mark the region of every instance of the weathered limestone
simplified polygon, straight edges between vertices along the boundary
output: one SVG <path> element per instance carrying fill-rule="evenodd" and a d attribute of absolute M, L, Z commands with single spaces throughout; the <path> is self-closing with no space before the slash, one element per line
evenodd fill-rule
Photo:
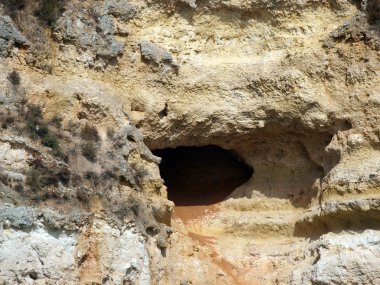
<path fill-rule="evenodd" d="M 27 40 L 17 29 L 9 16 L 0 15 L 0 56 L 9 56 L 12 49 L 13 45 L 24 46 L 28 46 L 29 44 Z"/>
<path fill-rule="evenodd" d="M 30 65 L 30 49 L 21 49 L 13 54 L 14 46 L 27 46 L 27 42 L 8 16 L 0 18 L 0 49 L 2 53 L 0 75 L 1 113 L 5 116 L 25 113 L 28 107 L 9 98 L 24 89 L 28 103 L 41 104 L 44 117 L 49 122 L 57 114 L 62 117 L 62 129 L 53 129 L 59 133 L 61 146 L 68 156 L 66 160 L 55 156 L 51 150 L 25 132 L 27 125 L 11 125 L 1 129 L 0 158 L 1 173 L 0 196 L 0 282 L 40 284 L 250 284 L 378 284 L 379 277 L 380 152 L 379 105 L 380 100 L 379 17 L 377 1 L 320 0 L 188 1 L 129 1 L 119 0 L 89 1 L 69 0 L 53 27 L 39 26 L 41 22 L 29 23 L 47 32 L 50 54 L 42 59 L 51 69 Z M 234 152 L 253 168 L 253 176 L 218 205 L 175 207 L 167 198 L 167 191 L 159 169 L 160 159 L 151 153 L 153 149 L 215 145 Z M 36 159 L 49 171 L 69 170 L 71 180 L 67 183 L 58 179 L 38 192 L 29 190 L 28 174 Z M 96 126 L 100 136 L 96 162 L 90 162 L 82 155 L 80 129 L 86 122 Z M 18 70 L 22 79 L 19 90 L 6 79 L 12 70 Z M 24 9 L 11 17 L 19 17 L 29 12 Z M 190 184 L 200 176 L 187 179 Z"/>

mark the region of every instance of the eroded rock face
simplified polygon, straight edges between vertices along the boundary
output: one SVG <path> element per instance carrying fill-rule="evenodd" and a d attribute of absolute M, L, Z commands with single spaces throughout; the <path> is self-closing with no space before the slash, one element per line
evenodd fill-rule
<path fill-rule="evenodd" d="M 355 283 L 360 284 L 377 283 L 380 277 L 378 270 L 375 265 L 379 257 L 379 232 L 369 230 L 359 234 L 355 234 L 343 233 L 340 235 L 329 234 L 321 238 L 319 248 L 320 260 L 313 266 L 311 280 L 313 284 Z"/>
<path fill-rule="evenodd" d="M 18 30 L 9 16 L 5 16 L 0 14 L 0 56 L 4 57 L 9 56 L 13 46 L 16 45 L 23 46 L 27 46 L 29 45 L 27 40 Z"/>
<path fill-rule="evenodd" d="M 165 50 L 159 47 L 148 41 L 143 40 L 139 45 L 140 45 L 140 49 L 141 55 L 142 60 L 154 66 L 154 67 L 164 69 L 165 67 L 170 68 L 172 68 L 178 71 L 178 66 L 175 64 L 173 59 L 171 55 Z"/>
<path fill-rule="evenodd" d="M 7 59 L 2 54 L 0 74 L 0 91 L 2 122 L 0 145 L 1 206 L 0 281 L 15 283 L 136 284 L 379 284 L 378 260 L 379 256 L 379 143 L 378 110 L 380 99 L 378 1 L 294 1 L 290 0 L 272 1 L 86 1 L 68 0 L 55 23 L 50 28 L 37 20 L 29 23 L 46 32 L 48 39 L 40 65 L 31 64 L 32 49 L 15 49 L 11 44 L 23 45 L 24 24 L 18 29 L 6 15 L 6 30 L 0 40 L 7 43 Z M 219 203 L 208 205 L 184 204 L 173 209 L 159 167 L 160 159 L 150 151 L 180 147 L 203 147 L 210 144 L 234 153 L 255 172 Z M 30 104 L 41 104 L 42 118 L 32 127 L 23 119 L 31 109 Z M 97 141 L 89 141 L 80 136 L 85 124 L 97 126 Z M 208 193 L 199 185 L 202 177 L 192 170 L 187 181 L 197 181 L 198 193 Z M 18 23 L 29 11 L 21 7 L 11 15 Z M 45 137 L 46 127 L 58 136 L 59 147 Z M 8 74 L 15 69 L 19 71 L 21 83 L 12 83 Z M 96 158 L 87 159 L 85 150 L 96 151 Z M 33 38 L 28 38 L 34 49 L 39 46 Z M 41 176 L 36 180 L 35 167 Z M 16 259 L 22 262 L 12 267 Z"/>
<path fill-rule="evenodd" d="M 124 45 L 116 40 L 113 36 L 115 32 L 113 23 L 111 17 L 106 14 L 100 16 L 95 20 L 86 15 L 84 16 L 72 15 L 66 12 L 58 22 L 55 34 L 57 38 L 65 42 L 73 42 L 80 50 L 85 51 L 87 50 L 95 56 L 102 56 L 108 58 L 114 58 L 124 53 Z"/>
<path fill-rule="evenodd" d="M 146 248 L 146 241 L 133 224 L 127 224 L 120 229 L 111 225 L 98 216 L 91 224 L 84 225 L 83 213 L 64 215 L 52 212 L 42 212 L 39 216 L 33 208 L 13 207 L 9 206 L 2 209 L 1 220 L 2 224 L 0 248 L 1 281 L 7 283 L 32 283 L 36 280 L 43 282 L 61 284 L 89 283 L 118 284 L 126 283 L 137 284 L 151 284 L 150 256 Z M 13 258 L 17 258 L 18 262 L 14 264 Z"/>

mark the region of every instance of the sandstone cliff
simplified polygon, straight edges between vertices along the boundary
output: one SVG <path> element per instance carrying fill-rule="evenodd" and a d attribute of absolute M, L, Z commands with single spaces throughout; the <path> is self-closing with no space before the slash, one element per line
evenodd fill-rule
<path fill-rule="evenodd" d="M 209 0 L 102 0 L 90 1 L 68 0 L 2 0 L 0 6 L 0 284 L 314 284 L 380 284 L 380 116 L 380 2 L 376 0 Z"/>

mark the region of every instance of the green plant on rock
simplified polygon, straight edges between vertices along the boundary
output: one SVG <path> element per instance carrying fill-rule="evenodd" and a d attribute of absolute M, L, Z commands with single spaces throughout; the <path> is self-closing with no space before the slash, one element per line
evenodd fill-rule
<path fill-rule="evenodd" d="M 65 185 L 68 185 L 70 183 L 71 175 L 69 169 L 66 168 L 56 169 L 49 167 L 47 167 L 41 159 L 35 159 L 30 166 L 30 170 L 27 174 L 26 184 L 29 186 L 32 191 L 36 193 L 42 189 L 47 186 L 58 186 L 59 182 L 61 182 Z"/>
<path fill-rule="evenodd" d="M 27 106 L 27 111 L 25 115 L 25 119 L 27 123 L 28 128 L 31 132 L 32 135 L 35 139 L 39 137 L 41 139 L 41 143 L 45 146 L 49 147 L 53 150 L 53 154 L 59 157 L 64 159 L 66 157 L 63 153 L 60 147 L 58 138 L 56 134 L 51 131 L 47 123 L 43 119 L 42 110 L 40 106 L 32 104 Z"/>
<path fill-rule="evenodd" d="M 59 144 L 58 139 L 55 134 L 54 134 L 50 131 L 48 131 L 42 138 L 42 144 L 53 149 L 57 149 L 59 148 Z"/>
<path fill-rule="evenodd" d="M 92 142 L 84 142 L 81 147 L 83 156 L 89 160 L 89 161 L 94 162 L 96 161 L 97 155 L 97 149 L 96 145 Z"/>

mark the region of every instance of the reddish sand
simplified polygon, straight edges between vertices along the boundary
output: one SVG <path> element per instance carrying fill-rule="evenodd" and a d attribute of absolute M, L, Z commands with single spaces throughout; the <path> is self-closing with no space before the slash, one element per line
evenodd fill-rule
<path fill-rule="evenodd" d="M 216 213 L 218 211 L 218 207 L 214 204 L 215 205 L 199 206 L 177 206 L 174 208 L 173 219 L 177 218 L 181 219 L 184 223 L 186 223 L 192 220 L 199 219 L 201 219 L 206 216 L 209 215 Z"/>
<path fill-rule="evenodd" d="M 200 243 L 202 246 L 206 246 L 210 252 L 210 256 L 215 264 L 225 273 L 233 278 L 235 284 L 244 284 L 239 281 L 239 273 L 235 266 L 220 256 L 216 251 L 214 247 L 215 241 L 217 237 L 202 235 L 192 232 L 188 231 L 186 235 L 196 242 Z M 176 206 L 174 210 L 173 217 L 175 219 L 180 219 L 186 224 L 192 224 L 196 223 L 204 218 L 209 215 L 215 214 L 219 210 L 217 204 L 212 205 L 204 206 Z"/>

